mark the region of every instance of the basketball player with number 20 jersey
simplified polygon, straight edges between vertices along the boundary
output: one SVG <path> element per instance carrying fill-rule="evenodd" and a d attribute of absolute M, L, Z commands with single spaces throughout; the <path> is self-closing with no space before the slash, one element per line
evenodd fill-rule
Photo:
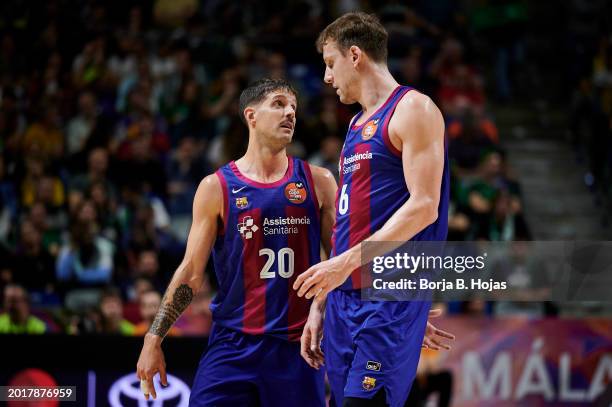
<path fill-rule="evenodd" d="M 293 135 L 297 102 L 295 90 L 283 79 L 261 79 L 245 89 L 240 96 L 240 110 L 249 129 L 249 147 L 243 157 L 224 166 L 203 180 L 194 199 L 194 218 L 188 240 L 185 258 L 175 273 L 154 322 L 146 336 L 137 371 L 145 397 L 156 396 L 152 378 L 158 371 L 164 384 L 166 373 L 160 344 L 167 331 L 202 286 L 204 268 L 211 252 L 219 288 L 211 306 L 213 325 L 208 347 L 200 362 L 193 384 L 190 400 L 190 406 L 325 406 L 323 371 L 318 364 L 307 363 L 301 356 L 300 339 L 307 321 L 313 330 L 323 324 L 323 305 L 298 296 L 292 286 L 298 275 L 320 261 L 321 248 L 329 254 L 334 214 L 334 202 L 337 186 L 331 172 L 287 155 L 286 148 Z"/>
<path fill-rule="evenodd" d="M 358 12 L 345 14 L 329 25 L 321 34 L 317 43 L 326 64 L 324 81 L 335 88 L 342 104 L 360 103 L 362 111 L 351 120 L 340 159 L 340 183 L 336 201 L 336 220 L 333 233 L 333 251 L 330 259 L 312 267 L 300 276 L 294 285 L 299 295 L 317 301 L 327 300 L 323 339 L 323 347 L 332 396 L 332 404 L 338 406 L 403 406 L 415 376 L 421 348 L 428 323 L 429 301 L 362 301 L 360 289 L 368 285 L 357 270 L 372 259 L 362 250 L 362 242 L 404 242 L 410 240 L 427 240 L 442 241 L 446 239 L 449 186 L 449 176 L 444 138 L 444 123 L 440 111 L 428 97 L 409 87 L 399 85 L 390 74 L 386 64 L 387 33 L 374 16 Z"/>

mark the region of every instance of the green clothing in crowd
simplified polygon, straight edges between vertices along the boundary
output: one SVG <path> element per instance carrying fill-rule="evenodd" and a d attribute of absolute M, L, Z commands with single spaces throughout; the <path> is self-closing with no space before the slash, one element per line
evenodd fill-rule
<path fill-rule="evenodd" d="M 33 316 L 29 316 L 25 324 L 16 324 L 12 322 L 8 313 L 3 313 L 5 314 L 0 314 L 0 334 L 42 334 L 46 331 L 46 327 L 45 323 L 41 320 Z"/>

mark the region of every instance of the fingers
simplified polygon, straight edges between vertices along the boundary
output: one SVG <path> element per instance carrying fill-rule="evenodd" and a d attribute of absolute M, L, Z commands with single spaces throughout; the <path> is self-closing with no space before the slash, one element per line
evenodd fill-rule
<path fill-rule="evenodd" d="M 320 343 L 321 339 L 320 336 L 313 332 L 310 336 L 310 353 L 314 359 L 317 365 L 317 369 L 324 364 L 324 357 L 320 347 Z"/>
<path fill-rule="evenodd" d="M 309 291 L 314 285 L 320 281 L 321 277 L 321 276 L 315 273 L 313 273 L 313 275 L 305 279 L 298 292 L 298 296 L 301 297 Z M 300 278 L 303 274 L 299 276 Z"/>
<path fill-rule="evenodd" d="M 319 297 L 321 295 L 325 292 L 325 287 L 326 287 L 323 282 L 320 282 L 315 285 L 306 293 L 305 298 L 308 299 Z M 323 298 L 325 297 L 320 297 Z"/>
<path fill-rule="evenodd" d="M 296 279 L 293 285 L 293 289 L 296 290 L 303 284 L 305 280 L 311 276 L 315 271 L 311 268 L 304 272 L 299 275 Z"/>
<path fill-rule="evenodd" d="M 146 400 L 149 400 L 149 396 L 150 396 L 154 399 L 156 399 L 156 394 L 155 387 L 153 381 L 153 375 L 145 377 L 145 387 L 143 390 Z"/>
<path fill-rule="evenodd" d="M 455 339 L 455 335 L 443 330 L 435 328 L 435 332 L 434 330 L 435 335 L 449 339 L 453 340 Z"/>
<path fill-rule="evenodd" d="M 166 371 L 165 366 L 162 366 L 160 369 L 159 374 L 160 372 L 160 380 L 161 384 L 165 387 L 168 386 Z"/>
<path fill-rule="evenodd" d="M 429 318 L 435 318 L 441 316 L 443 312 L 443 310 L 439 308 L 435 309 L 433 309 L 429 311 Z"/>
<path fill-rule="evenodd" d="M 434 338 L 432 338 L 431 341 L 436 345 L 439 347 L 443 348 L 447 350 L 450 350 L 451 348 L 450 346 Z"/>
<path fill-rule="evenodd" d="M 146 379 L 147 381 L 147 387 L 151 393 L 151 395 L 153 398 L 154 401 L 157 397 L 157 393 L 155 391 L 155 386 L 153 383 L 153 376 L 151 376 Z M 149 399 L 149 395 L 147 394 L 145 394 L 145 398 L 148 400 Z"/>
<path fill-rule="evenodd" d="M 426 337 L 423 342 L 424 347 L 434 350 L 440 350 L 440 347 L 435 344 L 431 339 Z"/>
<path fill-rule="evenodd" d="M 303 358 L 309 366 L 315 369 L 318 369 L 315 359 L 311 353 L 309 348 L 310 342 L 310 333 L 308 329 L 305 329 L 303 334 L 300 340 L 301 349 L 300 353 Z"/>

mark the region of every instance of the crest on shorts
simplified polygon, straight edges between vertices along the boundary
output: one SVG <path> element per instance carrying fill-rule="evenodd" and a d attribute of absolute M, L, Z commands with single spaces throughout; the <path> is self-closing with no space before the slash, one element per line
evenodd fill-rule
<path fill-rule="evenodd" d="M 366 141 L 372 138 L 376 132 L 378 126 L 379 120 L 380 119 L 375 119 L 367 122 L 363 128 L 362 133 L 362 138 L 365 142 Z"/>
<path fill-rule="evenodd" d="M 288 183 L 285 189 L 285 195 L 288 200 L 292 203 L 296 204 L 300 204 L 305 201 L 307 196 L 307 192 L 303 183 L 301 182 Z"/>
<path fill-rule="evenodd" d="M 249 203 L 248 200 L 249 199 L 245 196 L 246 197 L 240 197 L 236 198 L 235 204 L 238 209 L 243 209 L 247 207 Z"/>
<path fill-rule="evenodd" d="M 366 376 L 363 378 L 362 385 L 363 389 L 367 391 L 368 391 L 372 390 L 375 386 L 376 382 L 376 379 L 371 377 Z"/>

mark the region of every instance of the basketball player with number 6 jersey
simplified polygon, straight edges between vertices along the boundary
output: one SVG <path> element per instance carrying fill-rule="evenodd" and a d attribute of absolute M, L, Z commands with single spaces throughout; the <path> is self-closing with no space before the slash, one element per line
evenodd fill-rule
<path fill-rule="evenodd" d="M 208 347 L 200 362 L 193 384 L 190 400 L 190 406 L 325 406 L 324 374 L 317 364 L 312 368 L 300 355 L 300 340 L 306 321 L 314 328 L 322 326 L 323 305 L 298 297 L 292 286 L 298 275 L 320 260 L 321 247 L 329 254 L 334 214 L 334 202 L 337 185 L 331 172 L 287 155 L 286 148 L 293 136 L 297 103 L 296 92 L 285 80 L 263 78 L 245 89 L 240 96 L 240 110 L 249 130 L 249 147 L 243 157 L 224 166 L 201 182 L 194 199 L 194 215 L 184 259 L 173 276 L 156 317 L 146 337 L 137 368 L 145 398 L 156 397 L 152 377 L 159 372 L 162 384 L 166 381 L 165 365 L 160 345 L 168 330 L 201 288 L 206 264 L 211 252 L 219 288 L 211 306 L 213 324 Z"/>
<path fill-rule="evenodd" d="M 337 406 L 403 406 L 415 376 L 421 348 L 428 323 L 429 301 L 366 301 L 361 299 L 361 290 L 367 283 L 360 274 L 360 266 L 372 260 L 363 250 L 362 242 L 404 242 L 410 240 L 446 241 L 449 188 L 449 175 L 444 137 L 444 121 L 438 108 L 427 96 L 407 86 L 400 86 L 387 68 L 387 33 L 376 17 L 360 12 L 344 14 L 322 31 L 317 42 L 326 65 L 324 81 L 335 89 L 341 102 L 346 104 L 359 103 L 363 109 L 351 121 L 340 159 L 340 184 L 336 202 L 336 220 L 333 233 L 333 249 L 331 258 L 312 267 L 298 277 L 294 286 L 300 296 L 320 302 L 327 299 L 323 335 L 323 347 L 333 404 Z"/>

